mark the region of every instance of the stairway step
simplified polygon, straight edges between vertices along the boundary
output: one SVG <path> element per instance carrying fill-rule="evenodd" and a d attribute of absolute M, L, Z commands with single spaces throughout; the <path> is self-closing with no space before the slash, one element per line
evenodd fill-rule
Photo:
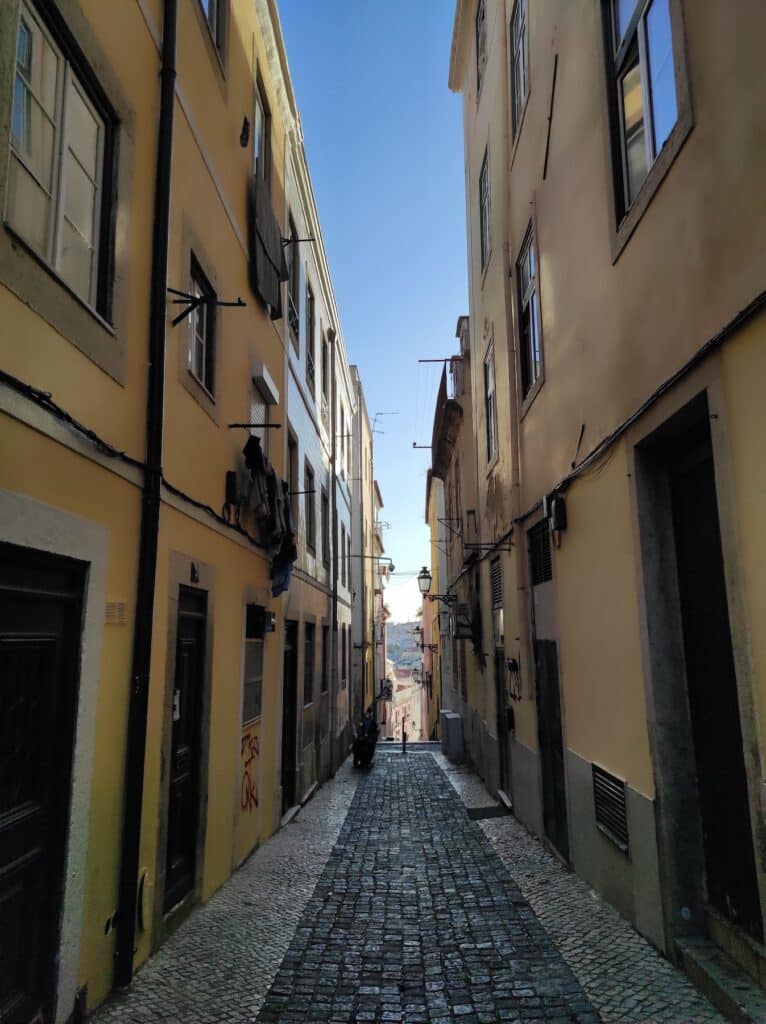
<path fill-rule="evenodd" d="M 762 1024 L 766 1019 L 766 995 L 711 939 L 702 937 L 690 937 L 676 940 L 676 947 L 680 955 L 683 969 L 702 992 L 728 1019 L 739 1024 Z"/>

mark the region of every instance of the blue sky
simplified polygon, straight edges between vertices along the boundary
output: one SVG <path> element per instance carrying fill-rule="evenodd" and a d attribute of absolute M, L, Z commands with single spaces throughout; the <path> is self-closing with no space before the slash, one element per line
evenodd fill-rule
<path fill-rule="evenodd" d="M 444 357 L 456 351 L 455 329 L 458 316 L 467 311 L 464 184 L 460 100 L 447 86 L 454 4 L 445 0 L 277 0 L 303 133 L 349 359 L 359 365 L 371 421 L 377 412 L 395 413 L 378 418 L 375 439 L 375 472 L 386 504 L 381 517 L 390 525 L 383 538 L 397 569 L 386 593 L 395 620 L 410 618 L 418 601 L 414 573 L 429 560 L 428 534 L 424 521 L 425 481 L 431 451 L 412 449 L 412 441 L 429 445 L 435 396 L 442 367 L 418 364 L 418 358 Z"/>

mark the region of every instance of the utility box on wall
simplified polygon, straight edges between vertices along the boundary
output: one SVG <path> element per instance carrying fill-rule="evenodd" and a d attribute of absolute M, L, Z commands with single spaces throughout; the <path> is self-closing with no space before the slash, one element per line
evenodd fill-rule
<path fill-rule="evenodd" d="M 442 751 L 448 759 L 454 763 L 461 763 L 464 759 L 462 724 L 462 716 L 450 710 L 442 709 L 440 713 L 441 725 L 441 737 Z"/>

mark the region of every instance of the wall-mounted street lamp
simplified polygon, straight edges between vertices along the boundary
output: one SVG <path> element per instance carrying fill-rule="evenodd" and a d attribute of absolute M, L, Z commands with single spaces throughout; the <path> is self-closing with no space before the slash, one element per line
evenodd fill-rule
<path fill-rule="evenodd" d="M 417 577 L 418 587 L 423 597 L 433 601 L 441 601 L 449 605 L 457 602 L 457 595 L 453 594 L 436 594 L 432 595 L 429 593 L 432 582 L 432 575 L 425 565 L 421 570 Z"/>

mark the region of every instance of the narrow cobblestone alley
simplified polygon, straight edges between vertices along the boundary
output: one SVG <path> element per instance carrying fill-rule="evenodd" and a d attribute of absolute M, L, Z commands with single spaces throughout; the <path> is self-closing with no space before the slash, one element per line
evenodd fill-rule
<path fill-rule="evenodd" d="M 172 1021 L 277 1024 L 368 1021 L 416 1024 L 490 1024 L 495 1021 L 548 1021 L 560 1024 L 626 1021 L 644 1024 L 720 1021 L 708 1003 L 621 918 L 557 863 L 511 816 L 491 816 L 497 806 L 474 774 L 453 768 L 438 754 L 382 750 L 369 774 L 360 776 L 346 765 L 286 829 L 269 842 L 167 943 L 137 977 L 132 987 L 97 1015 L 98 1023 Z"/>

